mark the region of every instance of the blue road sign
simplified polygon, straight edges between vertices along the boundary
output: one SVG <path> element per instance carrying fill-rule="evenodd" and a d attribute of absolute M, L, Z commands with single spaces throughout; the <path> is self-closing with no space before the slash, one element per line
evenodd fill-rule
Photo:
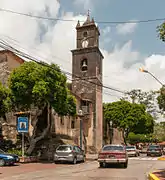
<path fill-rule="evenodd" d="M 20 133 L 27 133 L 29 130 L 29 122 L 28 117 L 18 117 L 17 120 L 17 131 Z"/>

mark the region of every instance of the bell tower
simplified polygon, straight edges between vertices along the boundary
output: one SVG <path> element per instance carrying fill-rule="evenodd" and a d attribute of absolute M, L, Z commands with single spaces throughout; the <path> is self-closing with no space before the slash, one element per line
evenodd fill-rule
<path fill-rule="evenodd" d="M 77 36 L 76 41 L 77 46 L 76 49 L 72 50 L 72 91 L 81 97 L 81 101 L 79 109 L 82 109 L 88 120 L 87 121 L 84 126 L 86 130 L 86 135 L 87 146 L 95 148 L 95 151 L 99 151 L 102 147 L 103 133 L 103 117 L 102 94 L 102 64 L 103 56 L 99 48 L 99 39 L 100 33 L 98 27 L 97 27 L 93 18 L 91 19 L 88 12 L 86 20 L 81 26 L 79 20 L 76 27 Z M 90 113 L 89 110 L 91 108 L 84 108 L 90 104 L 92 104 Z"/>

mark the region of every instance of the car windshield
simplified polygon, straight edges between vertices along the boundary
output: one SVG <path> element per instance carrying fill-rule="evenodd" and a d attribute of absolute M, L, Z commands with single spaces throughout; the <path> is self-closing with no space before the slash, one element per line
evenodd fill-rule
<path fill-rule="evenodd" d="M 5 152 L 4 151 L 0 149 L 0 154 L 4 154 Z"/>
<path fill-rule="evenodd" d="M 59 146 L 57 149 L 57 151 L 68 151 L 72 150 L 71 146 Z"/>
<path fill-rule="evenodd" d="M 124 147 L 122 146 L 105 146 L 104 148 L 103 146 L 103 151 L 123 151 L 124 149 Z"/>
<path fill-rule="evenodd" d="M 148 147 L 150 148 L 148 149 L 156 149 L 161 148 L 159 146 L 153 145 Z"/>
<path fill-rule="evenodd" d="M 133 146 L 126 146 L 126 150 L 134 149 L 135 151 L 135 147 Z"/>

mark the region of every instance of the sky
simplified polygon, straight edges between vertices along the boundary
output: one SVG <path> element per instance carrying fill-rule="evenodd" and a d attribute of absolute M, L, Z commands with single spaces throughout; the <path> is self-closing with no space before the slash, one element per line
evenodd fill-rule
<path fill-rule="evenodd" d="M 165 82 L 165 44 L 159 40 L 156 30 L 157 26 L 163 22 L 160 21 L 145 23 L 127 23 L 123 24 L 99 23 L 100 22 L 112 22 L 116 21 L 121 22 L 125 21 L 128 22 L 134 20 L 144 20 L 161 18 L 165 18 L 164 13 L 165 1 L 161 0 L 161 3 L 155 0 L 140 0 L 136 1 L 124 0 L 57 0 L 0 0 L 0 8 L 33 15 L 49 17 L 50 18 L 58 18 L 66 20 L 74 20 L 72 21 L 51 21 L 27 17 L 6 12 L 0 11 L 0 39 L 3 39 L 11 45 L 47 62 L 52 62 L 58 64 L 64 71 L 72 72 L 72 57 L 71 50 L 76 48 L 76 32 L 75 27 L 78 20 L 85 21 L 88 9 L 90 12 L 90 16 L 94 18 L 98 25 L 101 33 L 100 40 L 100 49 L 104 56 L 103 65 L 103 84 L 123 91 L 128 91 L 134 89 L 142 89 L 143 91 L 158 90 L 161 86 L 148 74 L 142 73 L 139 71 L 139 67 L 143 67 L 154 74 L 160 81 Z M 105 88 L 103 95 L 104 102 L 110 102 L 119 100 L 123 95 L 122 93 L 116 92 Z"/>

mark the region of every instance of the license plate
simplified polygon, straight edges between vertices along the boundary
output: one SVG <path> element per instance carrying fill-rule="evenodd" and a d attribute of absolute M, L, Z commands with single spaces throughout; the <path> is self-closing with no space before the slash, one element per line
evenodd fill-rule
<path fill-rule="evenodd" d="M 112 155 L 109 155 L 108 158 L 116 158 Z"/>

